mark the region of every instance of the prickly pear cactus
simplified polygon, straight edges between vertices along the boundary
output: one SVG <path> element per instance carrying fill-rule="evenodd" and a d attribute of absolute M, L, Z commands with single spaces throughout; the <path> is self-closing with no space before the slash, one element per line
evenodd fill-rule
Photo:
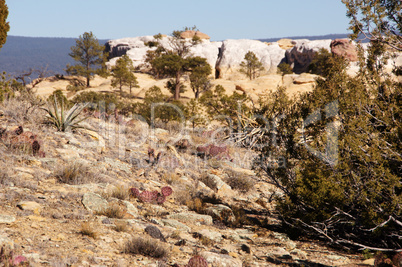
<path fill-rule="evenodd" d="M 187 265 L 187 267 L 208 267 L 208 263 L 202 256 L 196 255 L 197 256 L 193 256 L 189 261 Z"/>
<path fill-rule="evenodd" d="M 172 188 L 168 186 L 166 186 L 162 188 L 161 191 L 162 195 L 166 197 L 171 195 L 173 192 Z"/>

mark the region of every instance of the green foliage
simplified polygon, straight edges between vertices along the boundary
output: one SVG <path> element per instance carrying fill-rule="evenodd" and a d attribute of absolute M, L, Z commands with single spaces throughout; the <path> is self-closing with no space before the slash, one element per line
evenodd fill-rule
<path fill-rule="evenodd" d="M 65 105 L 63 101 L 59 102 L 55 93 L 52 101 L 49 102 L 48 108 L 43 108 L 47 113 L 46 122 L 55 127 L 59 131 L 64 132 L 81 128 L 86 128 L 83 126 L 79 124 L 86 119 L 86 117 L 82 118 L 79 117 L 86 105 L 75 104 L 71 109 L 67 110 L 65 109 Z"/>
<path fill-rule="evenodd" d="M 148 123 L 154 125 L 155 122 L 160 121 L 164 123 L 171 121 L 179 121 L 185 119 L 183 114 L 184 106 L 181 102 L 177 101 L 168 101 L 168 96 L 163 94 L 160 88 L 156 86 L 153 86 L 146 91 L 145 96 L 143 102 L 139 103 L 135 103 L 132 108 L 134 114 L 142 116 Z"/>
<path fill-rule="evenodd" d="M 120 94 L 122 94 L 122 90 L 123 86 L 128 86 L 130 90 L 130 96 L 132 92 L 132 88 L 134 87 L 138 88 L 138 82 L 136 77 L 133 72 L 134 72 L 134 67 L 132 61 L 127 55 L 124 55 L 116 61 L 116 65 L 112 68 L 112 74 L 113 78 L 111 83 L 113 87 L 119 87 L 120 91 Z"/>
<path fill-rule="evenodd" d="M 277 73 L 282 75 L 291 74 L 293 73 L 293 69 L 291 67 L 288 63 L 283 62 L 279 64 L 277 68 Z"/>
<path fill-rule="evenodd" d="M 7 37 L 7 33 L 9 30 L 10 29 L 9 22 L 6 21 L 8 16 L 8 8 L 5 2 L 5 0 L 0 0 L 0 49 L 6 41 Z"/>
<path fill-rule="evenodd" d="M 264 69 L 263 65 L 259 59 L 257 57 L 254 52 L 250 51 L 249 51 L 245 54 L 244 61 L 241 62 L 240 67 L 241 67 L 240 72 L 245 74 L 250 80 L 254 79 L 259 76 L 259 72 L 263 71 Z"/>
<path fill-rule="evenodd" d="M 288 230 L 297 229 L 297 233 L 307 233 L 313 236 L 320 236 L 340 245 L 356 245 L 386 248 L 399 248 L 402 244 L 396 236 L 400 228 L 396 222 L 401 221 L 402 217 L 401 205 L 402 149 L 401 141 L 402 131 L 401 112 L 402 84 L 389 79 L 387 74 L 382 71 L 381 54 L 374 43 L 368 50 L 368 60 L 361 59 L 361 69 L 356 77 L 351 77 L 346 74 L 346 65 L 344 61 L 324 51 L 319 55 L 320 61 L 314 62 L 323 78 L 317 79 L 317 84 L 313 91 L 302 95 L 294 102 L 290 101 L 283 90 L 271 93 L 258 112 L 262 117 L 275 118 L 267 132 L 259 150 L 259 157 L 256 161 L 256 168 L 284 192 L 284 196 L 280 198 L 277 208 Z M 313 123 L 307 123 L 308 119 L 315 119 Z M 280 159 L 284 161 L 284 165 L 279 164 Z"/>
<path fill-rule="evenodd" d="M 226 123 L 232 129 L 236 130 L 236 127 L 240 125 L 236 124 L 239 120 L 239 116 L 248 116 L 250 112 L 249 103 L 249 98 L 245 94 L 241 94 L 234 92 L 230 96 L 225 93 L 225 88 L 220 85 L 216 85 L 214 89 L 206 91 L 202 95 L 199 100 L 201 104 L 205 107 L 206 112 L 211 120 L 218 120 Z"/>
<path fill-rule="evenodd" d="M 185 30 L 179 31 L 174 31 L 169 39 L 169 44 L 172 49 L 167 51 L 163 46 L 158 43 L 157 48 L 152 51 L 148 51 L 146 57 L 146 63 L 149 64 L 151 72 L 155 75 L 156 78 L 172 78 L 167 82 L 166 86 L 173 95 L 175 100 L 180 100 L 180 94 L 185 91 L 185 87 L 181 81 L 182 76 L 187 72 L 191 72 L 194 70 L 198 73 L 193 76 L 193 80 L 198 80 L 194 84 L 194 90 L 201 89 L 200 80 L 201 76 L 208 72 L 206 60 L 199 57 L 193 57 L 189 56 L 191 47 L 195 45 L 200 41 L 198 37 L 193 38 L 191 42 L 181 38 L 181 33 L 190 28 L 185 28 Z M 155 42 L 159 42 L 162 36 L 154 36 L 155 40 L 152 44 L 148 43 L 148 45 L 156 46 Z"/>
<path fill-rule="evenodd" d="M 202 93 L 211 89 L 212 85 L 211 84 L 211 80 L 208 76 L 212 73 L 212 69 L 211 67 L 205 58 L 199 57 L 194 57 L 187 59 L 187 63 L 188 67 L 191 71 L 190 78 L 191 87 L 195 95 L 195 98 L 198 99 L 201 93 Z"/>
<path fill-rule="evenodd" d="M 402 7 L 401 2 L 397 0 L 368 1 L 362 0 L 342 0 L 347 9 L 347 15 L 350 19 L 350 29 L 354 33 L 350 36 L 355 40 L 361 33 L 372 42 L 380 42 L 386 44 L 394 49 L 398 51 L 402 51 L 402 21 L 401 17 Z"/>
<path fill-rule="evenodd" d="M 62 90 L 58 89 L 59 90 L 55 90 L 47 99 L 48 102 L 54 101 L 56 98 L 56 100 L 59 105 L 63 105 L 69 106 L 69 104 L 70 104 L 68 100 L 63 93 Z"/>
<path fill-rule="evenodd" d="M 326 48 L 321 48 L 315 55 L 313 59 L 308 68 L 308 72 L 326 77 L 335 75 L 338 73 L 342 73 L 348 64 L 348 62 L 343 58 L 339 56 L 333 56 Z"/>
<path fill-rule="evenodd" d="M 119 101 L 116 95 L 112 93 L 105 93 L 89 91 L 87 91 L 79 94 L 74 97 L 71 101 L 72 103 L 77 104 L 83 104 L 85 103 L 89 109 L 93 110 L 97 110 L 104 109 L 105 112 L 109 113 L 115 110 L 115 108 L 120 108 L 123 106 L 122 105 Z"/>
<path fill-rule="evenodd" d="M 78 62 L 76 65 L 67 65 L 66 72 L 72 75 L 80 75 L 86 77 L 86 86 L 90 88 L 90 80 L 94 74 L 105 74 L 105 70 L 104 65 L 106 61 L 107 54 L 103 53 L 104 49 L 103 45 L 100 45 L 98 39 L 94 36 L 92 32 L 86 32 L 76 40 L 76 46 L 71 47 L 71 53 L 68 55 Z"/>
<path fill-rule="evenodd" d="M 195 127 L 205 125 L 207 122 L 207 118 L 201 114 L 203 114 L 203 107 L 199 100 L 200 99 L 191 99 L 186 105 L 185 110 L 187 119 L 191 124 L 194 131 Z"/>
<path fill-rule="evenodd" d="M 14 97 L 15 88 L 13 88 L 14 82 L 7 79 L 6 74 L 4 71 L 3 73 L 0 77 L 0 103 L 1 103 L 6 99 L 13 97 Z"/>

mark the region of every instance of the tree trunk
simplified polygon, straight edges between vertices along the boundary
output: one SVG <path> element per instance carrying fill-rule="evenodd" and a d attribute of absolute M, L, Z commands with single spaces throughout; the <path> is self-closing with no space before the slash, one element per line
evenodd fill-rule
<path fill-rule="evenodd" d="M 174 98 L 175 100 L 179 100 L 180 98 L 180 91 L 181 87 L 180 80 L 181 75 L 180 72 L 178 72 L 176 73 L 175 84 L 175 91 Z"/>

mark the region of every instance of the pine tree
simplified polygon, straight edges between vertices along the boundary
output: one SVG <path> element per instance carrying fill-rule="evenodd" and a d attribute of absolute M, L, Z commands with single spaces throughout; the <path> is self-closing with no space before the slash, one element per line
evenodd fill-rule
<path fill-rule="evenodd" d="M 6 41 L 7 36 L 7 32 L 8 32 L 10 28 L 9 24 L 6 20 L 8 16 L 8 8 L 5 2 L 5 0 L 0 0 L 0 49 Z"/>
<path fill-rule="evenodd" d="M 137 79 L 133 72 L 134 72 L 134 69 L 132 61 L 127 55 L 124 55 L 116 61 L 116 65 L 112 68 L 112 75 L 113 77 L 112 82 L 112 86 L 114 87 L 118 87 L 120 90 L 120 94 L 122 94 L 122 90 L 123 86 L 128 86 L 130 90 L 130 97 L 131 95 L 133 86 L 134 87 L 139 87 Z"/>
<path fill-rule="evenodd" d="M 396 50 L 402 51 L 402 14 L 401 16 L 402 9 L 402 5 L 400 0 L 384 0 L 378 1 L 356 0 L 341 0 L 346 5 L 347 11 L 347 15 L 350 19 L 350 28 L 353 32 L 352 38 L 354 39 L 361 35 L 362 35 L 367 39 L 373 42 L 380 42 L 386 44 Z"/>
<path fill-rule="evenodd" d="M 245 54 L 244 61 L 241 62 L 240 67 L 241 67 L 240 72 L 244 73 L 250 80 L 254 79 L 258 76 L 259 72 L 263 71 L 264 69 L 263 65 L 257 57 L 254 52 L 250 51 L 249 51 Z"/>
<path fill-rule="evenodd" d="M 67 67 L 66 72 L 72 75 L 80 75 L 86 77 L 86 86 L 90 88 L 90 80 L 94 74 L 101 74 L 104 69 L 104 65 L 106 61 L 107 54 L 103 53 L 104 49 L 104 46 L 99 44 L 98 39 L 94 36 L 92 32 L 86 32 L 76 40 L 76 46 L 71 47 L 71 53 L 69 53 L 69 56 L 79 63 L 72 66 L 68 64 Z"/>

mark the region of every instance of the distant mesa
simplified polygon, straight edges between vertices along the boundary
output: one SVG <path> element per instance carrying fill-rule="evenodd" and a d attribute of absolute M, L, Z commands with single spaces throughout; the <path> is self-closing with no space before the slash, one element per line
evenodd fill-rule
<path fill-rule="evenodd" d="M 188 30 L 181 33 L 180 37 L 184 39 L 191 39 L 195 37 L 197 37 L 203 40 L 210 40 L 210 36 L 209 36 L 206 34 L 199 31 L 189 30 Z"/>

